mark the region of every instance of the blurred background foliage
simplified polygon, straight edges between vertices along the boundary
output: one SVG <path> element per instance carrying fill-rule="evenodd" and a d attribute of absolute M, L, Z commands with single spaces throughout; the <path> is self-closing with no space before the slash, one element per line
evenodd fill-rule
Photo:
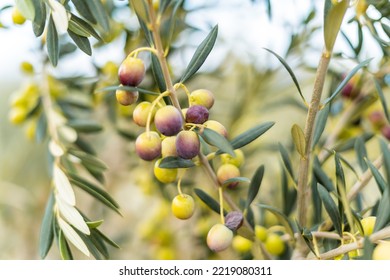
<path fill-rule="evenodd" d="M 230 138 L 264 121 L 276 121 L 275 126 L 260 139 L 243 149 L 246 163 L 241 175 L 250 178 L 256 168 L 263 163 L 266 170 L 258 201 L 282 208 L 281 183 L 277 178 L 281 178 L 282 167 L 279 153 L 278 142 L 293 151 L 290 129 L 293 124 L 304 125 L 306 113 L 291 78 L 275 57 L 261 47 L 266 47 L 275 51 L 288 62 L 298 79 L 303 93 L 307 98 L 311 94 L 315 72 L 322 45 L 322 6 L 314 1 L 305 4 L 296 16 L 275 1 L 212 1 L 193 2 L 185 0 L 179 8 L 169 58 L 173 75 L 178 78 L 198 44 L 218 18 L 217 14 L 234 14 L 234 32 L 240 32 L 251 38 L 265 36 L 268 40 L 250 41 L 244 48 L 227 35 L 229 31 L 220 26 L 220 35 L 209 60 L 197 75 L 186 84 L 189 89 L 207 88 L 215 94 L 217 100 L 210 116 L 226 125 Z M 134 138 L 141 130 L 131 123 L 131 113 L 134 107 L 124 108 L 116 104 L 114 94 L 98 91 L 103 87 L 117 85 L 117 71 L 120 61 L 132 50 L 145 44 L 144 37 L 133 12 L 126 1 L 103 1 L 109 17 L 110 31 L 99 30 L 105 44 L 93 39 L 93 55 L 89 58 L 74 47 L 68 37 L 61 36 L 61 56 L 58 67 L 51 70 L 52 80 L 49 86 L 60 102 L 72 95 L 76 105 L 68 107 L 70 113 L 77 113 L 75 108 L 82 103 L 91 109 L 82 116 L 96 121 L 103 129 L 96 133 L 83 135 L 83 139 L 90 144 L 109 168 L 105 173 L 106 189 L 119 203 L 123 217 L 109 211 L 82 192 L 75 193 L 81 208 L 93 218 L 105 217 L 102 230 L 120 245 L 120 250 L 109 250 L 112 259 L 175 259 L 250 258 L 248 252 L 233 248 L 217 255 L 212 254 L 204 244 L 208 229 L 219 219 L 218 215 L 211 213 L 198 198 L 195 218 L 182 222 L 174 218 L 170 211 L 170 202 L 175 192 L 175 185 L 162 186 L 153 177 L 153 165 L 136 158 L 134 150 Z M 37 259 L 40 226 L 50 187 L 47 148 L 47 142 L 35 142 L 33 119 L 16 125 L 10 123 L 10 100 L 27 86 L 41 81 L 42 61 L 46 55 L 41 40 L 28 37 L 28 48 L 22 58 L 34 67 L 34 73 L 15 56 L 15 61 L 20 67 L 1 63 L 2 73 L 10 69 L 6 79 L 1 76 L 0 118 L 0 259 Z M 331 92 L 356 63 L 374 56 L 369 69 L 372 74 L 362 75 L 360 82 L 354 85 L 360 90 L 366 90 L 371 99 L 358 113 L 360 117 L 345 127 L 336 142 L 342 142 L 364 133 L 375 135 L 367 143 L 369 158 L 374 158 L 379 154 L 377 140 L 382 134 L 368 121 L 369 112 L 381 109 L 370 75 L 381 81 L 384 95 L 389 97 L 389 6 L 387 1 L 367 1 L 368 11 L 352 1 L 342 33 L 338 40 L 324 94 Z M 13 2 L 10 7 L 5 6 L 0 13 L 0 37 L 23 28 L 23 34 L 31 33 L 31 26 L 19 26 L 10 20 Z M 324 137 L 331 133 L 340 115 L 352 100 L 341 96 L 332 107 Z M 211 182 L 196 169 L 192 177 L 188 175 L 183 187 L 196 186 L 213 193 Z M 256 18 L 248 23 L 233 12 L 241 5 L 256 11 Z M 275 217 L 256 211 L 255 215 L 259 223 L 269 226 L 276 225 Z M 148 77 L 143 83 L 143 88 L 153 89 L 157 87 L 151 78 L 152 73 L 148 69 Z M 281 32 L 265 35 L 263 29 L 270 26 Z M 59 259 L 59 252 L 54 247 L 47 258 Z M 15 37 L 12 41 L 0 40 L 9 47 L 19 44 Z M 292 151 L 292 163 L 298 163 L 298 155 Z M 246 185 L 242 184 L 236 192 L 245 191 Z M 364 201 L 370 206 L 376 198 L 374 194 L 370 201 Z M 366 192 L 376 194 L 372 189 L 366 188 Z M 85 257 L 76 253 L 76 259 Z M 163 27 L 163 34 L 170 31 Z M 291 1 L 300 4 L 305 1 Z M 260 44 L 251 46 L 254 41 Z"/>

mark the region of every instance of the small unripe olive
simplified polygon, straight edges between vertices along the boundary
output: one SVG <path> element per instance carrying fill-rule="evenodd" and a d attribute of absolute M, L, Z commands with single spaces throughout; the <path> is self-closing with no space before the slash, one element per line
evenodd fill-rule
<path fill-rule="evenodd" d="M 178 194 L 173 200 L 171 206 L 172 212 L 174 216 L 180 219 L 189 219 L 193 215 L 195 208 L 195 204 L 194 200 L 191 195 L 183 194 Z"/>
<path fill-rule="evenodd" d="M 390 260 L 390 242 L 386 241 L 383 241 L 376 246 L 373 251 L 372 258 L 374 260 Z"/>
<path fill-rule="evenodd" d="M 235 235 L 232 242 L 232 246 L 234 250 L 240 253 L 245 253 L 249 252 L 252 248 L 253 242 L 250 240 L 239 235 Z"/>
<path fill-rule="evenodd" d="M 121 84 L 128 86 L 138 86 L 144 78 L 145 76 L 145 66 L 143 60 L 142 60 L 138 58 L 131 57 L 127 57 L 121 64 L 118 71 L 118 77 Z"/>
<path fill-rule="evenodd" d="M 136 148 L 136 152 L 139 157 L 144 160 L 149 161 L 153 160 L 161 156 L 161 141 L 160 137 L 158 133 L 153 131 L 149 131 L 151 132 L 145 132 L 139 135 L 136 140 L 135 144 Z"/>
<path fill-rule="evenodd" d="M 185 117 L 187 123 L 203 124 L 203 123 L 207 121 L 209 116 L 209 112 L 207 108 L 203 106 L 199 105 L 194 105 L 190 107 L 187 109 Z"/>
<path fill-rule="evenodd" d="M 207 237 L 207 244 L 210 250 L 215 251 L 213 252 L 218 252 L 222 251 L 226 249 L 232 244 L 233 236 L 233 232 L 223 224 L 215 224 L 209 231 Z"/>
<path fill-rule="evenodd" d="M 209 120 L 204 123 L 205 127 L 206 127 L 215 131 L 226 138 L 228 137 L 228 133 L 226 129 L 222 124 L 217 121 L 213 120 Z"/>
<path fill-rule="evenodd" d="M 285 245 L 282 239 L 278 234 L 274 233 L 270 233 L 267 238 L 265 242 L 265 247 L 270 254 L 275 255 L 279 255 L 283 253 L 285 249 Z"/>
<path fill-rule="evenodd" d="M 120 89 L 117 89 L 116 92 L 116 98 L 118 102 L 119 103 L 124 106 L 128 106 L 133 104 L 137 102 L 139 94 L 138 91 L 128 91 Z"/>
<path fill-rule="evenodd" d="M 162 141 L 162 157 L 175 156 L 177 156 L 176 145 L 176 136 L 172 136 L 168 137 L 165 137 Z"/>
<path fill-rule="evenodd" d="M 368 236 L 372 234 L 373 232 L 376 221 L 376 217 L 374 216 L 369 216 L 367 217 L 366 217 L 361 220 L 361 224 L 363 228 L 364 234 L 364 236 Z"/>
<path fill-rule="evenodd" d="M 33 74 L 34 72 L 34 66 L 30 63 L 26 61 L 23 61 L 22 63 L 21 61 L 20 68 L 24 73 L 29 74 Z"/>
<path fill-rule="evenodd" d="M 267 229 L 265 227 L 258 225 L 256 225 L 255 228 L 255 234 L 256 238 L 263 242 L 267 239 L 268 233 Z"/>
<path fill-rule="evenodd" d="M 175 135 L 182 129 L 183 123 L 183 118 L 181 112 L 175 107 L 171 105 L 169 105 L 159 109 L 156 113 L 154 120 L 157 130 L 162 134 L 167 136 L 171 136 Z"/>
<path fill-rule="evenodd" d="M 176 138 L 176 149 L 178 156 L 184 159 L 191 159 L 198 155 L 198 154 L 200 150 L 200 143 L 198 135 L 193 131 L 186 131 L 182 130 L 184 131 L 179 132 Z"/>
<path fill-rule="evenodd" d="M 174 182 L 176 180 L 178 172 L 178 170 L 174 168 L 160 168 L 159 165 L 161 161 L 161 159 L 155 162 L 154 169 L 154 174 L 158 181 L 159 181 L 166 184 Z"/>
<path fill-rule="evenodd" d="M 23 25 L 21 24 L 25 23 L 26 19 L 20 11 L 15 5 L 12 11 L 12 20 L 14 24 Z"/>
<path fill-rule="evenodd" d="M 230 154 L 226 154 L 226 153 L 221 155 L 221 159 L 222 163 L 232 164 L 238 167 L 242 166 L 243 162 L 244 164 L 245 158 L 244 154 L 241 149 L 236 149 L 235 151 L 234 149 L 235 157 L 231 156 Z"/>
<path fill-rule="evenodd" d="M 235 165 L 231 164 L 224 164 L 220 166 L 217 171 L 217 177 L 220 184 L 222 184 L 227 180 L 235 177 L 239 177 L 240 175 L 240 171 Z M 238 184 L 238 182 L 233 182 L 227 185 L 228 188 L 233 188 L 237 186 Z"/>
<path fill-rule="evenodd" d="M 193 105 L 200 105 L 205 107 L 208 109 L 209 109 L 213 106 L 214 102 L 214 96 L 211 91 L 210 91 L 206 89 L 200 89 L 193 91 L 190 95 L 190 104 Z"/>
<path fill-rule="evenodd" d="M 9 119 L 12 124 L 19 124 L 23 123 L 26 119 L 27 113 L 28 113 L 27 108 L 21 106 L 17 106 L 12 108 L 9 113 Z"/>
<path fill-rule="evenodd" d="M 139 126 L 144 127 L 147 125 L 147 121 L 149 113 L 150 112 L 152 108 L 152 104 L 150 102 L 144 101 L 140 103 L 134 108 L 133 115 L 133 119 L 135 123 Z M 155 114 L 155 110 L 154 108 L 151 117 L 151 121 L 153 121 Z"/>

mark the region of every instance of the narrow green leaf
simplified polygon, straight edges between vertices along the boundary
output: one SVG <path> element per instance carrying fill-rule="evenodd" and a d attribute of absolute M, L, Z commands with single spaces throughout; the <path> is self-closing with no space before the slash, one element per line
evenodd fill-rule
<path fill-rule="evenodd" d="M 312 146 L 311 148 L 313 149 L 316 146 L 320 139 L 324 131 L 328 118 L 330 110 L 330 106 L 325 106 L 318 114 L 314 131 Z"/>
<path fill-rule="evenodd" d="M 383 110 L 385 114 L 387 121 L 390 122 L 390 118 L 388 109 L 386 99 L 384 96 L 384 94 L 381 86 L 377 79 L 374 79 L 375 86 L 383 108 Z"/>
<path fill-rule="evenodd" d="M 40 235 L 39 250 L 41 259 L 45 258 L 52 245 L 54 236 L 53 230 L 54 208 L 54 203 L 55 201 L 53 193 L 51 193 L 47 202 L 43 219 L 41 227 Z"/>
<path fill-rule="evenodd" d="M 244 177 L 234 177 L 232 178 L 231 178 L 227 180 L 226 180 L 221 184 L 225 186 L 225 185 L 229 185 L 231 183 L 238 182 L 249 183 L 251 182 L 248 178 Z"/>
<path fill-rule="evenodd" d="M 282 202 L 283 208 L 283 213 L 287 216 L 289 216 L 295 206 L 297 196 L 297 192 L 295 188 L 291 188 L 289 187 L 287 173 L 285 169 L 282 169 L 281 180 L 282 195 L 283 203 Z"/>
<path fill-rule="evenodd" d="M 366 171 L 368 167 L 366 162 L 365 159 L 366 157 L 367 159 L 367 151 L 365 147 L 365 144 L 362 138 L 358 138 L 355 142 L 355 152 L 357 156 L 358 162 L 360 167 L 363 172 Z"/>
<path fill-rule="evenodd" d="M 97 170 L 103 171 L 108 169 L 108 166 L 101 160 L 95 156 L 79 150 L 72 148 L 67 150 L 69 151 L 68 152 L 74 156 L 80 159 L 82 162 L 83 163 Z"/>
<path fill-rule="evenodd" d="M 382 139 L 380 141 L 380 145 L 381 151 L 383 156 L 384 168 L 386 175 L 387 183 L 390 184 L 390 151 L 387 143 Z"/>
<path fill-rule="evenodd" d="M 92 55 L 92 49 L 89 41 L 87 37 L 81 36 L 68 29 L 68 33 L 69 35 L 78 47 L 81 50 L 88 55 Z"/>
<path fill-rule="evenodd" d="M 104 239 L 100 237 L 100 235 L 94 231 L 92 231 L 90 237 L 89 237 L 93 244 L 104 257 L 105 259 L 109 259 L 109 253 L 106 244 L 103 242 L 105 241 Z"/>
<path fill-rule="evenodd" d="M 294 83 L 299 93 L 302 100 L 306 105 L 307 103 L 304 97 L 297 79 L 293 71 L 286 61 L 280 56 L 276 53 L 269 49 L 265 48 L 264 49 L 272 54 L 278 59 L 288 72 Z"/>
<path fill-rule="evenodd" d="M 381 22 L 381 25 L 383 30 L 390 39 L 390 27 L 387 23 L 383 22 Z"/>
<path fill-rule="evenodd" d="M 58 235 L 59 237 L 59 247 L 61 258 L 64 260 L 73 260 L 72 252 L 71 251 L 68 243 L 67 243 L 66 239 L 62 230 L 60 230 Z"/>
<path fill-rule="evenodd" d="M 119 249 L 120 249 L 120 246 L 97 229 L 93 230 L 93 234 L 94 233 L 96 232 L 98 236 L 108 244 L 113 247 Z"/>
<path fill-rule="evenodd" d="M 334 149 L 336 151 L 340 153 L 341 152 L 347 151 L 354 148 L 356 140 L 360 137 L 366 142 L 373 138 L 373 137 L 375 134 L 366 132 L 362 134 L 357 137 L 356 137 L 349 139 L 346 141 L 337 145 Z"/>
<path fill-rule="evenodd" d="M 356 259 L 365 260 L 372 260 L 372 254 L 375 247 L 375 245 L 374 243 L 370 241 L 369 237 L 365 237 L 364 240 L 363 252 L 362 256 L 360 256 Z"/>
<path fill-rule="evenodd" d="M 97 23 L 96 19 L 93 14 L 90 10 L 87 4 L 88 1 L 82 0 L 72 0 L 72 1 L 75 6 L 77 10 L 80 14 L 82 16 L 89 21 L 94 24 L 96 24 Z"/>
<path fill-rule="evenodd" d="M 58 62 L 59 56 L 59 45 L 58 34 L 53 20 L 52 15 L 50 15 L 48 24 L 47 39 L 46 38 L 47 45 L 47 49 L 49 58 L 53 66 L 56 66 Z"/>
<path fill-rule="evenodd" d="M 69 28 L 71 28 L 79 30 L 79 31 L 90 35 L 100 41 L 104 41 L 103 40 L 100 36 L 90 24 L 84 20 L 75 15 L 71 13 L 71 17 L 69 21 Z M 75 30 L 71 30 L 76 33 L 77 33 Z M 81 35 L 83 34 L 78 34 Z"/>
<path fill-rule="evenodd" d="M 331 192 L 335 190 L 334 186 L 331 180 L 323 170 L 321 167 L 321 165 L 318 159 L 318 157 L 315 157 L 313 161 L 313 169 L 315 177 L 320 184 L 326 188 L 328 192 Z"/>
<path fill-rule="evenodd" d="M 317 254 L 316 250 L 314 249 L 313 240 L 313 236 L 310 230 L 306 228 L 302 228 L 297 222 L 297 226 L 300 233 L 305 242 L 309 248 L 316 257 L 318 257 Z"/>
<path fill-rule="evenodd" d="M 203 128 L 201 135 L 202 138 L 209 144 L 218 148 L 220 152 L 229 154 L 234 157 L 235 157 L 234 149 L 233 148 L 231 144 L 225 137 L 213 130 L 208 128 Z"/>
<path fill-rule="evenodd" d="M 38 0 L 33 0 L 32 2 L 34 6 L 35 14 L 35 16 L 32 24 L 33 26 L 33 31 L 36 37 L 39 37 L 43 32 L 45 27 L 46 21 L 46 5 L 44 1 Z"/>
<path fill-rule="evenodd" d="M 69 126 L 76 130 L 78 132 L 90 133 L 94 132 L 98 132 L 102 131 L 103 128 L 101 124 L 93 120 L 83 119 L 72 119 L 74 120 L 69 120 L 67 124 Z"/>
<path fill-rule="evenodd" d="M 338 210 L 338 208 L 328 192 L 325 187 L 318 183 L 317 188 L 320 197 L 329 216 L 336 230 L 341 237 L 342 234 L 342 227 L 340 214 Z"/>
<path fill-rule="evenodd" d="M 338 2 L 331 0 L 326 0 L 324 8 L 324 38 L 326 50 L 329 52 L 332 52 L 338 33 L 346 11 L 349 5 L 349 0 L 343 0 Z"/>
<path fill-rule="evenodd" d="M 306 145 L 304 132 L 302 130 L 297 124 L 294 124 L 292 127 L 291 132 L 293 141 L 298 152 L 301 156 L 301 157 L 305 157 L 306 149 Z"/>
<path fill-rule="evenodd" d="M 286 228 L 286 232 L 291 236 L 294 236 L 294 230 L 293 225 L 288 217 L 281 212 L 281 211 L 276 208 L 275 207 L 263 204 L 258 204 L 258 206 L 264 209 L 269 211 L 275 215 L 280 223 Z"/>
<path fill-rule="evenodd" d="M 319 183 L 315 175 L 313 174 L 310 185 L 311 191 L 311 198 L 313 207 L 312 216 L 312 224 L 320 224 L 322 221 L 322 202 L 320 198 L 318 193 L 317 184 Z"/>
<path fill-rule="evenodd" d="M 380 199 L 377 211 L 377 216 L 374 228 L 374 232 L 375 232 L 381 229 L 389 223 L 390 219 L 390 195 L 389 188 L 386 188 L 383 193 L 381 198 Z"/>
<path fill-rule="evenodd" d="M 74 21 L 70 20 L 69 19 L 68 28 L 68 29 L 77 34 L 84 37 L 89 37 L 91 34 L 87 31 L 76 24 Z"/>
<path fill-rule="evenodd" d="M 119 205 L 106 191 L 92 183 L 83 178 L 77 174 L 68 172 L 68 176 L 70 177 L 70 182 L 75 185 L 92 195 L 97 199 L 107 206 L 115 211 L 120 214 L 119 210 Z"/>
<path fill-rule="evenodd" d="M 231 142 L 231 144 L 234 150 L 242 147 L 245 146 L 253 141 L 259 137 L 271 128 L 275 123 L 273 122 L 267 122 L 262 124 L 261 124 L 250 129 L 246 131 L 234 138 Z"/>
<path fill-rule="evenodd" d="M 104 221 L 105 220 L 99 220 L 97 221 L 90 221 L 86 222 L 86 223 L 90 229 L 94 229 L 99 227 Z"/>
<path fill-rule="evenodd" d="M 359 70 L 368 65 L 373 58 L 370 58 L 360 63 L 352 69 L 352 70 L 344 79 L 339 85 L 336 89 L 331 95 L 331 96 L 324 100 L 323 105 L 324 106 L 331 102 L 342 90 L 347 84 L 350 80 Z"/>
<path fill-rule="evenodd" d="M 87 236 L 76 230 L 80 237 L 83 241 L 92 255 L 93 255 L 96 260 L 108 259 L 108 253 L 106 248 L 101 248 L 103 252 L 107 254 L 107 255 L 101 253 L 100 251 L 95 244 L 96 243 L 97 243 L 99 247 L 100 244 L 96 242 L 93 242 L 92 234 L 89 236 Z M 104 242 L 103 245 L 104 247 Z"/>
<path fill-rule="evenodd" d="M 336 178 L 339 180 L 345 185 L 345 177 L 342 165 L 341 164 L 340 157 L 338 153 L 336 153 L 334 154 L 335 158 L 335 164 Z"/>
<path fill-rule="evenodd" d="M 96 92 L 114 91 L 118 90 L 117 89 L 121 90 L 132 91 L 137 91 L 140 93 L 152 95 L 159 95 L 159 93 L 136 87 L 126 86 L 107 86 L 109 87 L 100 88 L 102 89 L 97 89 Z"/>
<path fill-rule="evenodd" d="M 88 141 L 83 139 L 82 137 L 78 137 L 78 138 L 74 144 L 83 151 L 87 153 L 92 155 L 96 155 L 96 151 L 95 150 L 92 146 Z"/>
<path fill-rule="evenodd" d="M 39 117 L 37 123 L 37 127 L 36 131 L 35 138 L 38 143 L 40 143 L 45 139 L 47 130 L 47 121 L 45 113 L 42 112 Z"/>
<path fill-rule="evenodd" d="M 281 143 L 278 143 L 279 151 L 281 155 L 282 161 L 284 166 L 292 179 L 294 180 L 294 178 L 295 178 L 293 169 L 292 165 L 288 152 L 285 148 Z"/>
<path fill-rule="evenodd" d="M 110 30 L 109 22 L 109 18 L 107 13 L 101 1 L 86 1 L 86 3 L 88 6 L 91 12 L 94 16 L 99 25 L 102 27 L 105 32 L 109 32 Z"/>
<path fill-rule="evenodd" d="M 131 5 L 133 9 L 136 13 L 138 18 L 139 18 L 139 21 L 145 24 L 145 23 L 149 22 L 149 18 L 147 10 L 148 9 L 145 3 L 145 1 L 134 0 L 130 0 Z"/>
<path fill-rule="evenodd" d="M 162 159 L 159 165 L 160 168 L 168 168 L 166 169 L 175 168 L 187 168 L 194 167 L 195 165 L 193 161 L 185 159 L 180 158 L 180 157 L 169 156 Z"/>
<path fill-rule="evenodd" d="M 370 170 L 376 182 L 381 193 L 383 194 L 385 190 L 389 188 L 388 185 L 379 171 L 370 161 L 366 159 L 366 163 L 367 163 Z"/>
<path fill-rule="evenodd" d="M 220 204 L 209 195 L 201 189 L 195 188 L 194 191 L 197 196 L 212 210 L 217 213 L 220 214 Z M 224 210 L 225 216 L 227 213 L 228 212 Z"/>
<path fill-rule="evenodd" d="M 161 0 L 160 3 L 159 7 L 159 11 L 160 13 L 164 13 L 164 12 L 172 2 L 172 0 Z"/>
<path fill-rule="evenodd" d="M 218 25 L 216 25 L 198 47 L 188 65 L 180 81 L 182 83 L 186 82 L 187 80 L 193 76 L 203 64 L 206 59 L 213 48 L 216 41 L 217 36 L 218 32 Z"/>
<path fill-rule="evenodd" d="M 168 51 L 172 43 L 173 33 L 174 35 L 175 24 L 177 20 L 176 14 L 180 6 L 182 5 L 183 1 L 184 0 L 176 0 L 176 1 L 173 7 L 171 15 L 169 19 L 168 26 L 169 26 L 168 31 L 169 29 L 167 39 L 165 43 L 166 53 L 168 53 Z"/>
<path fill-rule="evenodd" d="M 264 174 L 265 169 L 264 165 L 262 165 L 258 167 L 253 175 L 252 179 L 251 179 L 247 195 L 246 203 L 245 207 L 247 210 L 252 203 L 257 195 L 259 191 Z"/>
<path fill-rule="evenodd" d="M 151 66 L 153 75 L 158 87 L 161 93 L 166 91 L 166 85 L 164 77 L 161 66 L 157 58 L 154 54 L 151 54 Z"/>

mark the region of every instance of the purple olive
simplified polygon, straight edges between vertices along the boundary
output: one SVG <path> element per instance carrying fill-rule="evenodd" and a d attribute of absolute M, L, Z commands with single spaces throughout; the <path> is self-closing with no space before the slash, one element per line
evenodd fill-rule
<path fill-rule="evenodd" d="M 136 140 L 135 144 L 136 148 L 136 152 L 138 156 L 142 159 L 147 161 L 151 161 L 161 156 L 161 141 L 160 137 L 158 133 L 153 131 L 149 131 L 151 132 L 145 132 L 139 135 Z"/>
<path fill-rule="evenodd" d="M 200 150 L 200 143 L 198 135 L 193 131 L 186 131 L 182 130 L 184 131 L 179 132 L 176 138 L 176 149 L 178 156 L 184 159 L 191 159 L 198 155 L 198 154 Z"/>
<path fill-rule="evenodd" d="M 209 116 L 209 112 L 207 108 L 203 106 L 199 105 L 194 105 L 190 107 L 189 107 L 187 111 L 186 112 L 186 122 L 190 123 L 201 124 L 202 124 L 207 121 Z"/>
<path fill-rule="evenodd" d="M 163 107 L 158 110 L 155 115 L 154 121 L 157 129 L 162 134 L 166 136 L 172 136 L 177 134 L 182 128 L 183 124 L 183 120 L 182 113 L 175 107 L 171 105 L 170 105 Z"/>
<path fill-rule="evenodd" d="M 137 86 L 141 83 L 145 76 L 145 66 L 143 60 L 142 60 L 138 58 L 131 57 L 127 57 L 121 64 L 118 71 L 118 77 L 121 84 L 128 86 Z"/>

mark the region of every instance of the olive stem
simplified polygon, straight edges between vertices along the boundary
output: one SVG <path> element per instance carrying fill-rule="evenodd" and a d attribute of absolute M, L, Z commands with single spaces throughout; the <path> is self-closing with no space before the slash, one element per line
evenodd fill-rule
<path fill-rule="evenodd" d="M 181 107 L 177 97 L 176 91 L 173 85 L 169 70 L 165 52 L 163 48 L 161 39 L 160 34 L 160 22 L 156 16 L 153 6 L 152 1 L 148 1 L 149 6 L 148 11 L 150 19 L 150 26 L 153 39 L 155 45 L 156 55 L 161 67 L 163 76 L 166 84 L 167 89 L 170 93 L 170 97 L 172 102 L 175 107 L 181 111 Z"/>
<path fill-rule="evenodd" d="M 224 210 L 223 201 L 224 201 L 223 196 L 223 188 L 224 187 L 220 186 L 218 188 L 219 199 L 220 205 L 220 213 L 221 223 L 224 224 L 225 224 Z"/>
<path fill-rule="evenodd" d="M 298 221 L 301 226 L 305 227 L 307 222 L 307 218 L 308 210 L 307 212 L 309 193 L 310 190 L 308 185 L 309 171 L 311 152 L 311 146 L 316 117 L 319 110 L 320 102 L 323 88 L 328 67 L 330 60 L 330 54 L 325 50 L 322 54 L 317 71 L 314 86 L 312 98 L 309 107 L 304 131 L 305 139 L 305 146 L 306 148 L 304 156 L 301 157 L 299 169 L 298 186 Z"/>
<path fill-rule="evenodd" d="M 142 47 L 138 48 L 132 51 L 128 56 L 129 57 L 133 57 L 131 56 L 137 57 L 139 52 L 144 51 L 148 51 L 152 53 L 157 56 L 157 52 L 156 49 L 149 47 Z"/>

